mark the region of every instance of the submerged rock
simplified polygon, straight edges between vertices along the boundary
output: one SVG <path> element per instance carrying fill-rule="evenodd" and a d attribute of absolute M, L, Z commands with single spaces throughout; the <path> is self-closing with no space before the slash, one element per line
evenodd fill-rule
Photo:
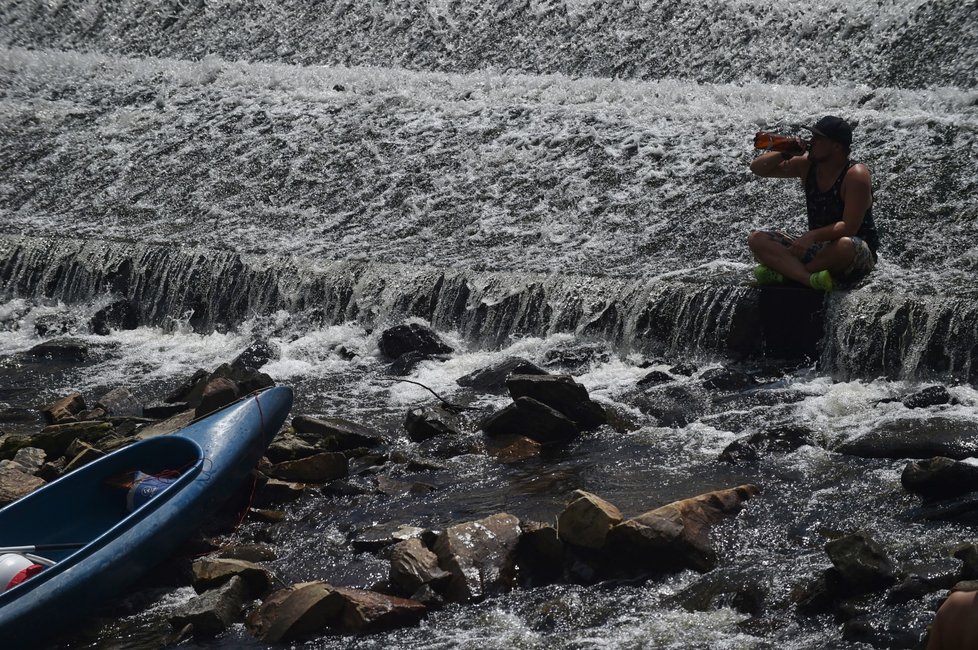
<path fill-rule="evenodd" d="M 512 374 L 537 375 L 547 375 L 547 371 L 520 357 L 509 357 L 495 365 L 475 371 L 458 379 L 457 384 L 477 391 L 495 393 L 500 393 L 506 390 L 506 379 Z"/>
<path fill-rule="evenodd" d="M 926 408 L 932 406 L 946 404 L 951 402 L 951 395 L 945 386 L 941 385 L 934 385 L 926 388 L 903 399 L 903 404 L 908 408 Z"/>
<path fill-rule="evenodd" d="M 195 561 L 192 566 L 193 578 L 192 585 L 198 594 L 222 586 L 236 577 L 241 580 L 244 588 L 244 595 L 250 598 L 259 598 L 268 595 L 272 589 L 273 578 L 270 571 L 249 561 L 234 559 L 202 558 Z"/>
<path fill-rule="evenodd" d="M 978 455 L 978 422 L 958 420 L 946 417 L 902 419 L 885 423 L 872 431 L 838 447 L 836 451 L 854 456 L 878 458 L 928 458 L 939 456 L 957 459 Z"/>
<path fill-rule="evenodd" d="M 488 596 L 508 591 L 515 585 L 516 551 L 520 536 L 520 523 L 518 518 L 504 512 L 477 521 L 451 526 L 439 535 L 433 549 L 438 556 L 440 566 L 452 575 L 445 592 L 446 597 L 449 601 L 462 603 L 478 601 Z"/>
<path fill-rule="evenodd" d="M 912 461 L 905 466 L 900 482 L 907 491 L 929 498 L 946 498 L 961 495 L 978 489 L 978 465 L 963 462 L 944 457 L 936 457 L 926 460 Z"/>
<path fill-rule="evenodd" d="M 42 358 L 68 362 L 85 362 L 89 357 L 89 346 L 84 342 L 79 339 L 67 338 L 45 342 L 37 345 L 28 350 L 27 354 L 36 358 Z"/>
<path fill-rule="evenodd" d="M 101 336 L 108 336 L 112 329 L 132 330 L 137 328 L 139 324 L 139 317 L 138 306 L 131 300 L 118 300 L 97 311 L 90 321 L 89 326 L 92 332 Z"/>
<path fill-rule="evenodd" d="M 733 391 L 742 390 L 758 384 L 755 378 L 741 371 L 727 367 L 722 367 L 705 371 L 701 377 L 704 387 L 710 390 L 725 391 Z"/>
<path fill-rule="evenodd" d="M 766 577 L 756 570 L 739 568 L 719 568 L 708 573 L 672 598 L 687 611 L 707 611 L 727 607 L 752 616 L 759 616 L 763 611 L 770 585 Z"/>

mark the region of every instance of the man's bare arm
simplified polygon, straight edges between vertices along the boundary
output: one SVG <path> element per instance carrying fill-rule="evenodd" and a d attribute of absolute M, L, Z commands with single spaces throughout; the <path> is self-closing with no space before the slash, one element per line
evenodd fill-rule
<path fill-rule="evenodd" d="M 751 162 L 750 169 L 755 175 L 763 177 L 792 178 L 802 178 L 807 172 L 808 164 L 807 155 L 795 156 L 785 160 L 780 152 L 768 152 L 757 157 Z"/>

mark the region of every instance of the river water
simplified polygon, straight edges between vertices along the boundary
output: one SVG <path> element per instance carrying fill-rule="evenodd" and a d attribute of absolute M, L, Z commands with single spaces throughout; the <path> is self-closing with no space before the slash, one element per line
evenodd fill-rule
<path fill-rule="evenodd" d="M 628 417 L 631 431 L 599 430 L 546 457 L 508 465 L 475 454 L 451 458 L 441 470 L 384 469 L 394 478 L 436 486 L 429 495 L 327 498 L 312 490 L 270 531 L 249 524 L 237 534 L 275 545 L 274 571 L 287 583 L 312 579 L 365 588 L 387 575 L 384 559 L 350 552 L 348 536 L 376 522 L 439 527 L 504 511 L 549 522 L 574 488 L 596 492 L 632 516 L 671 500 L 746 482 L 761 484 L 764 493 L 713 533 L 724 570 L 749 570 L 766 589 L 764 611 L 754 619 L 729 607 L 689 613 L 673 598 L 700 578 L 691 572 L 637 585 L 551 586 L 434 613 L 421 627 L 373 637 L 318 639 L 310 647 L 727 648 L 857 647 L 830 616 L 803 616 L 794 611 L 790 593 L 828 566 L 823 543 L 839 532 L 868 529 L 904 567 L 936 561 L 971 534 L 965 524 L 923 521 L 907 513 L 920 502 L 899 486 L 904 461 L 858 459 L 833 452 L 838 445 L 885 423 L 940 416 L 978 425 L 978 302 L 973 280 L 978 269 L 978 148 L 978 7 L 973 3 L 910 0 L 839 2 L 605 2 L 594 0 L 339 2 L 21 2 L 0 6 L 0 402 L 26 408 L 76 389 L 92 400 L 117 384 L 153 401 L 194 371 L 230 360 L 256 338 L 269 339 L 279 354 L 262 370 L 297 390 L 296 413 L 346 417 L 386 431 L 394 449 L 420 454 L 400 427 L 406 409 L 434 399 L 419 387 L 391 381 L 376 347 L 380 330 L 411 318 L 430 324 L 457 348 L 448 362 L 424 362 L 408 378 L 489 412 L 507 399 L 464 392 L 455 379 L 514 354 L 574 375 L 596 399 Z M 748 169 L 753 132 L 813 122 L 824 114 L 841 114 L 856 123 L 854 157 L 871 167 L 881 263 L 870 279 L 826 300 L 825 333 L 815 358 L 803 363 L 775 364 L 757 348 L 758 290 L 752 286 L 745 234 L 756 227 L 802 228 L 802 195 L 796 183 L 753 178 Z M 682 422 L 664 423 L 647 412 L 639 378 L 690 361 L 702 371 L 730 363 L 756 373 L 764 388 L 720 397 L 703 389 L 697 373 L 674 384 L 693 398 Z M 187 590 L 162 593 L 68 647 L 145 647 Z M 808 427 L 816 442 L 742 467 L 717 461 L 726 444 L 774 424 Z M 909 647 L 931 619 L 936 593 L 901 605 L 865 604 L 880 647 Z M 34 324 L 53 317 L 93 348 L 91 359 L 81 364 L 30 364 L 19 354 L 41 341 Z M 88 332 L 88 317 L 120 296 L 136 300 L 140 327 L 100 337 Z M 893 400 L 937 382 L 949 387 L 954 403 L 914 412 Z M 207 647 L 262 647 L 239 627 Z M 34 425 L 13 422 L 3 430 L 23 433 Z"/>

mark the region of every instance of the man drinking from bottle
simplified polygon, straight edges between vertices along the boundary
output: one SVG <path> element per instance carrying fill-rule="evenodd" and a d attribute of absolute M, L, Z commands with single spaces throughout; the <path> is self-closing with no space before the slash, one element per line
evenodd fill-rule
<path fill-rule="evenodd" d="M 801 178 L 806 198 L 809 231 L 797 237 L 775 231 L 753 231 L 748 238 L 749 247 L 760 264 L 753 271 L 760 285 L 779 284 L 787 278 L 818 290 L 830 291 L 835 283 L 853 283 L 866 276 L 876 266 L 879 238 L 873 221 L 871 179 L 868 167 L 849 159 L 852 137 L 852 126 L 840 117 L 825 116 L 810 128 L 813 138 L 807 143 L 798 137 L 781 151 L 770 151 L 755 158 L 750 165 L 751 172 L 762 177 Z"/>

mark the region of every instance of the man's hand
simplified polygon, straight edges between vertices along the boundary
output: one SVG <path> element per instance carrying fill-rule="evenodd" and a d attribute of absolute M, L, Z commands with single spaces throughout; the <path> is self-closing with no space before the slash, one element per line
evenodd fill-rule
<path fill-rule="evenodd" d="M 794 256 L 801 259 L 809 248 L 817 242 L 811 230 L 793 240 L 789 248 L 789 249 Z"/>

